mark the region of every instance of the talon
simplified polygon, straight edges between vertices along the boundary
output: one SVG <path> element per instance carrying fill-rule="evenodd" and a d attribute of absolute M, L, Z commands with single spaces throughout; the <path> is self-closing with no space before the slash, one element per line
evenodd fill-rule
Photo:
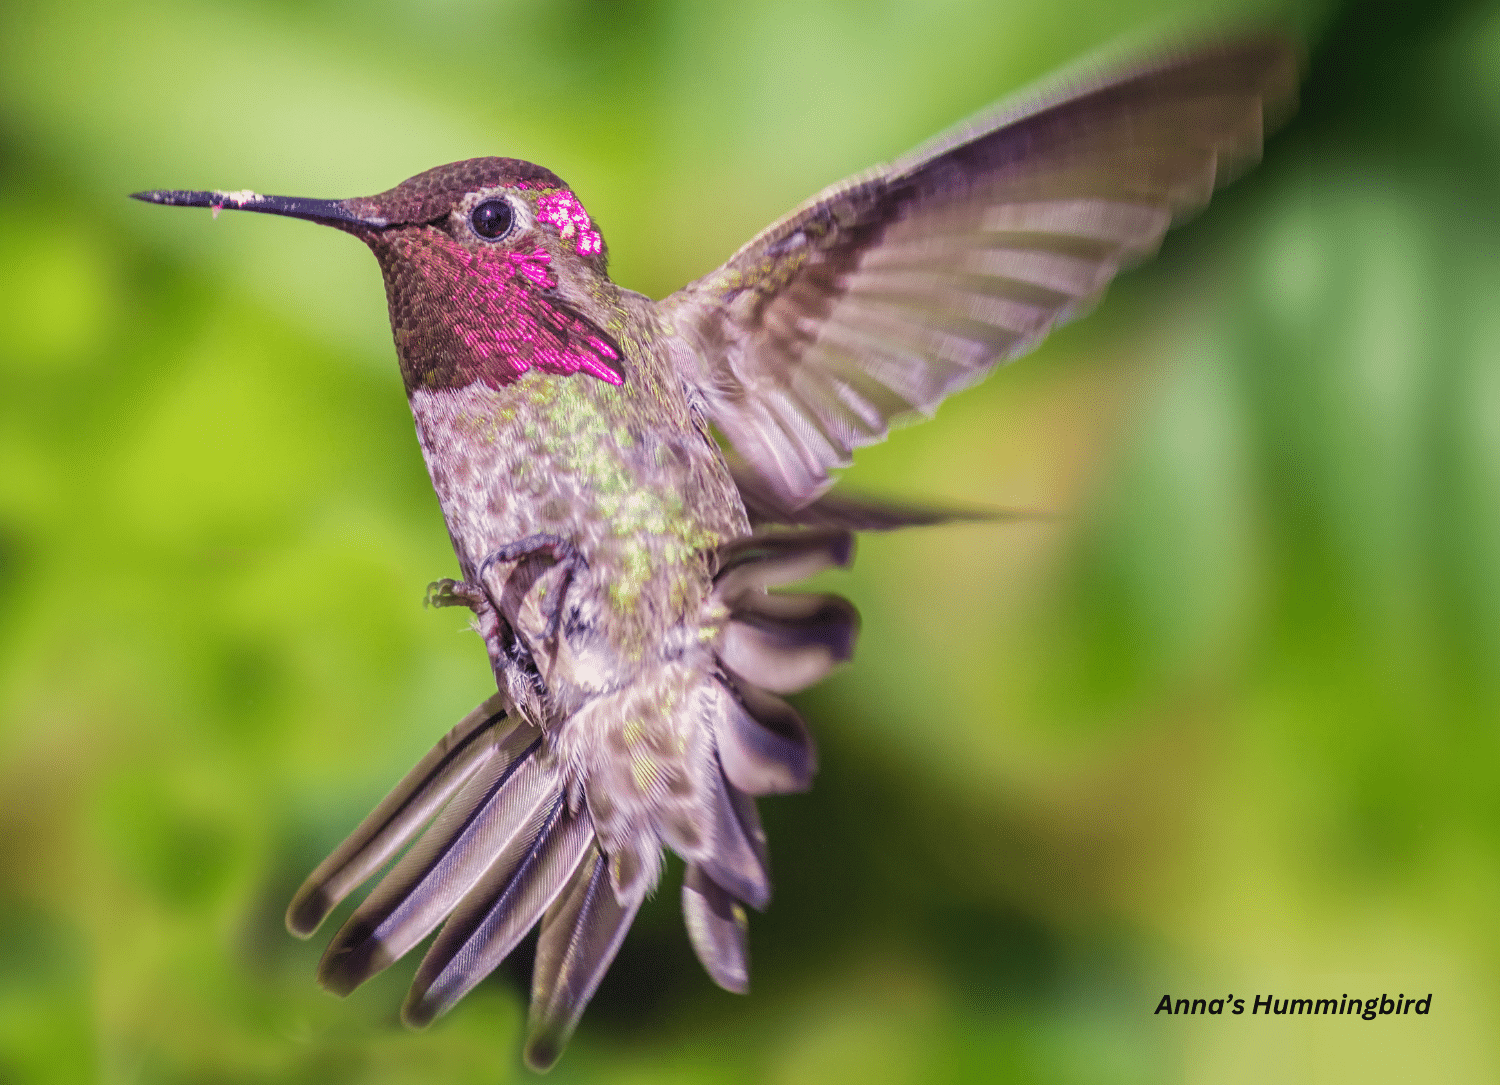
<path fill-rule="evenodd" d="M 437 608 L 463 606 L 476 611 L 487 601 L 483 591 L 467 583 L 449 578 L 444 578 L 433 582 L 427 586 L 424 602 L 424 607 Z"/>

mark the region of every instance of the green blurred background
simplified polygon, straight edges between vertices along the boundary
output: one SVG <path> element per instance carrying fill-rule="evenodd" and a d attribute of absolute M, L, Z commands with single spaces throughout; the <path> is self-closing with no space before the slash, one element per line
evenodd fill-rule
<path fill-rule="evenodd" d="M 714 989 L 691 957 L 677 912 L 676 869 L 642 916 L 558 1069 L 557 1082 L 1495 1082 L 1500 1074 L 1500 243 L 1500 10 L 1492 3 L 1327 3 L 1282 10 L 1309 45 L 1302 113 L 1271 142 L 1265 162 L 1037 354 L 860 457 L 849 478 L 865 490 L 1050 510 L 1060 519 L 867 537 L 854 572 L 827 577 L 866 617 L 859 659 L 801 701 L 824 751 L 815 791 L 763 803 L 779 896 L 753 926 L 754 992 L 741 999 Z M 690 3 L 9 1 L 0 14 L 0 1082 L 498 1082 L 516 1078 L 526 959 L 509 965 L 427 1033 L 405 1032 L 395 1018 L 412 960 L 340 1002 L 313 982 L 322 940 L 295 942 L 280 917 L 295 884 L 432 742 L 493 687 L 480 645 L 454 612 L 422 610 L 423 586 L 455 567 L 404 404 L 374 261 L 350 238 L 289 220 L 162 211 L 123 198 L 141 187 L 221 187 L 332 197 L 375 192 L 435 163 L 494 152 L 540 161 L 570 180 L 607 232 L 617 280 L 659 297 L 713 267 L 756 230 L 824 184 L 885 158 L 1082 53 L 1156 28 L 1272 10 L 1265 5 L 1164 0 Z M 1375 1020 L 1153 1016 L 1159 997 L 1389 995 L 1433 995 L 1432 1014 Z"/>

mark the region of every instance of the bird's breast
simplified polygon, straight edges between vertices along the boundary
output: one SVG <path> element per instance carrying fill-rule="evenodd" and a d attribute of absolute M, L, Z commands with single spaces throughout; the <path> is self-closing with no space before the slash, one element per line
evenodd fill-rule
<path fill-rule="evenodd" d="M 586 378 L 532 372 L 500 390 L 479 382 L 458 389 L 415 389 L 410 396 L 419 440 L 465 579 L 474 582 L 487 558 L 505 547 L 538 536 L 551 536 L 573 546 L 586 562 L 567 591 L 570 628 L 593 632 L 597 647 L 629 664 L 667 651 L 673 629 L 696 620 L 710 586 L 710 555 L 717 545 L 748 530 L 744 514 L 718 452 L 709 439 L 669 404 L 640 404 L 623 391 Z M 505 619 L 523 629 L 527 613 L 521 600 L 499 606 Z"/>

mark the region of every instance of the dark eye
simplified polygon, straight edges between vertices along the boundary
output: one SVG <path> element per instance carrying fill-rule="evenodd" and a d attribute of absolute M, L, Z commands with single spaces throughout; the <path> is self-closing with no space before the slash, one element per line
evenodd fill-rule
<path fill-rule="evenodd" d="M 512 230 L 514 219 L 514 213 L 509 203 L 501 199 L 491 199 L 478 204 L 470 214 L 470 224 L 475 233 L 483 239 L 494 241 L 502 238 Z"/>

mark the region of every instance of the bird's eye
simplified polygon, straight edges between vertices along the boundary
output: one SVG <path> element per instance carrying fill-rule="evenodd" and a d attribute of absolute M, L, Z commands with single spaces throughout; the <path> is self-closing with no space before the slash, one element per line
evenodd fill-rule
<path fill-rule="evenodd" d="M 472 229 L 481 238 L 491 241 L 500 240 L 511 231 L 514 221 L 514 211 L 508 202 L 502 199 L 491 199 L 478 204 L 471 213 L 469 221 Z"/>

